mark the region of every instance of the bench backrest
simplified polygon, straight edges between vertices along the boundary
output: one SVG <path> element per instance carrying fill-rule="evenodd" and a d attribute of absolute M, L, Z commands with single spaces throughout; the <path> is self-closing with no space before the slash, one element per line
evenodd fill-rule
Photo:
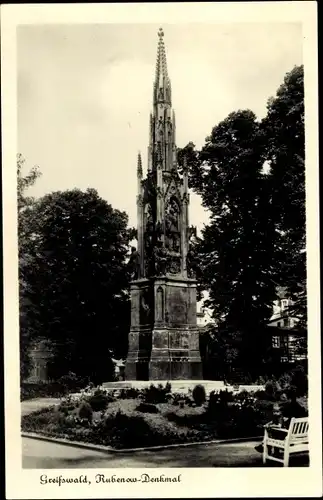
<path fill-rule="evenodd" d="M 290 424 L 288 434 L 289 441 L 294 443 L 301 442 L 308 438 L 308 430 L 309 426 L 308 417 L 303 417 L 301 418 L 292 418 Z"/>

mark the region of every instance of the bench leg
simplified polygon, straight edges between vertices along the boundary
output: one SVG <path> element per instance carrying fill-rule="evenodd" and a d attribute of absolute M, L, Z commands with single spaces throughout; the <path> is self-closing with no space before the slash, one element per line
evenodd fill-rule
<path fill-rule="evenodd" d="M 266 460 L 268 455 L 268 448 L 266 443 L 264 440 L 263 445 L 263 464 L 266 464 Z"/>
<path fill-rule="evenodd" d="M 284 467 L 288 467 L 289 463 L 289 451 L 288 447 L 285 447 L 284 452 L 284 457 L 283 461 L 284 459 L 283 465 Z"/>

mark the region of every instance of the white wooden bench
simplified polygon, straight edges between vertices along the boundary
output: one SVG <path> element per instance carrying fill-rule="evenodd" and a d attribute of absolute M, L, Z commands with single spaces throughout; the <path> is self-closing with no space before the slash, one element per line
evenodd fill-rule
<path fill-rule="evenodd" d="M 263 463 L 265 464 L 267 460 L 271 460 L 283 463 L 284 467 L 288 467 L 290 454 L 305 452 L 309 452 L 308 431 L 309 424 L 308 421 L 308 417 L 302 418 L 292 418 L 288 429 L 272 427 L 272 431 L 276 429 L 281 433 L 287 434 L 281 438 L 283 439 L 277 439 L 270 436 L 270 427 L 265 428 L 263 447 Z M 277 448 L 283 451 L 283 457 L 281 458 L 268 453 L 268 447 Z"/>

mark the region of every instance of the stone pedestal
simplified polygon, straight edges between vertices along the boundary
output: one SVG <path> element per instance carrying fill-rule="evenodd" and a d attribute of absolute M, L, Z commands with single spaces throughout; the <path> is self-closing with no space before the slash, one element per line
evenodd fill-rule
<path fill-rule="evenodd" d="M 187 278 L 167 276 L 134 281 L 131 286 L 131 328 L 129 336 L 129 348 L 125 371 L 125 380 L 165 380 L 202 379 L 202 364 L 199 349 L 199 330 L 196 324 L 196 281 Z"/>

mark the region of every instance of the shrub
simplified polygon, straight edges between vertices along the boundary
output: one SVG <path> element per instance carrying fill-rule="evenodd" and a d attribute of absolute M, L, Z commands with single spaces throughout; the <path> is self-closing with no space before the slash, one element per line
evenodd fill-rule
<path fill-rule="evenodd" d="M 222 403 L 228 403 L 234 401 L 234 396 L 232 392 L 227 390 L 220 390 L 218 394 L 219 400 Z"/>
<path fill-rule="evenodd" d="M 280 398 L 280 393 L 279 393 L 281 389 L 278 383 L 274 380 L 268 380 L 265 385 L 265 392 L 264 390 L 263 398 L 269 401 L 275 401 Z"/>
<path fill-rule="evenodd" d="M 189 406 L 192 406 L 193 402 L 193 401 L 189 395 L 185 393 L 173 393 L 171 396 L 171 403 L 176 406 L 178 406 L 183 403 Z"/>
<path fill-rule="evenodd" d="M 258 390 L 254 392 L 254 395 L 256 399 L 260 400 L 264 400 L 268 401 L 268 397 L 267 393 L 263 390 Z"/>
<path fill-rule="evenodd" d="M 111 443 L 118 448 L 123 447 L 129 448 L 148 445 L 153 441 L 151 428 L 141 415 L 128 415 L 119 410 L 117 413 L 108 415 L 104 421 L 103 426 L 103 432 L 108 435 Z"/>
<path fill-rule="evenodd" d="M 110 402 L 114 401 L 114 400 L 113 396 L 108 394 L 108 393 L 100 389 L 97 389 L 91 396 L 87 397 L 87 401 L 90 405 L 93 411 L 102 411 L 106 409 L 109 403 Z"/>
<path fill-rule="evenodd" d="M 229 406 L 227 405 L 233 403 L 234 399 L 232 392 L 225 390 L 220 390 L 219 392 L 213 391 L 210 393 L 207 410 L 208 414 L 212 418 L 217 415 L 224 414 L 228 411 Z"/>
<path fill-rule="evenodd" d="M 162 384 L 158 384 L 158 387 L 152 384 L 147 388 L 143 389 L 142 393 L 142 397 L 145 402 L 154 404 L 165 403 L 168 401 L 170 384 L 166 384 L 165 388 Z"/>
<path fill-rule="evenodd" d="M 39 383 L 35 384 L 22 382 L 20 392 L 22 401 L 42 397 L 53 397 L 57 398 L 62 397 L 66 394 L 67 390 L 64 386 L 57 382 L 47 383 Z"/>
<path fill-rule="evenodd" d="M 59 410 L 64 414 L 66 415 L 71 411 L 75 410 L 78 407 L 79 403 L 78 401 L 73 400 L 68 396 L 64 399 L 63 399 L 59 406 Z"/>
<path fill-rule="evenodd" d="M 49 407 L 31 413 L 22 417 L 21 422 L 22 429 L 30 432 L 34 431 L 43 430 L 50 424 L 60 425 L 63 426 L 65 421 L 65 417 L 64 414 L 54 407 Z"/>
<path fill-rule="evenodd" d="M 74 428 L 76 424 L 77 424 L 79 419 L 78 418 L 76 414 L 70 413 L 65 418 L 65 425 L 68 427 Z"/>
<path fill-rule="evenodd" d="M 183 409 L 178 409 L 171 411 L 167 412 L 164 416 L 171 422 L 173 422 L 177 425 L 181 427 L 196 428 L 201 429 L 208 424 L 207 412 L 204 410 L 203 412 L 201 408 L 198 409 L 190 408 L 185 407 L 187 408 Z"/>
<path fill-rule="evenodd" d="M 217 429 L 218 437 L 223 438 L 249 437 L 261 435 L 263 431 L 262 426 L 263 424 L 261 416 L 261 412 L 257 411 L 253 406 L 246 404 L 244 405 L 234 404 L 228 408 L 228 411 L 224 413 L 219 413 L 217 421 Z"/>
<path fill-rule="evenodd" d="M 136 411 L 139 411 L 145 413 L 159 413 L 159 411 L 155 404 L 148 403 L 142 402 L 136 407 Z"/>
<path fill-rule="evenodd" d="M 306 395 L 308 392 L 308 377 L 306 372 L 303 366 L 302 365 L 298 365 L 292 370 L 291 371 L 291 382 L 290 384 L 294 386 L 296 390 L 296 395 L 299 397 Z"/>
<path fill-rule="evenodd" d="M 142 391 L 139 389 L 134 388 L 131 388 L 127 389 L 121 389 L 120 392 L 119 398 L 122 399 L 135 399 L 142 395 Z"/>
<path fill-rule="evenodd" d="M 93 410 L 91 406 L 87 401 L 83 401 L 80 406 L 78 414 L 80 419 L 88 421 L 92 421 L 93 414 Z"/>
<path fill-rule="evenodd" d="M 199 384 L 194 387 L 192 394 L 194 401 L 197 406 L 200 406 L 204 404 L 206 400 L 206 392 L 204 386 L 200 384 Z"/>
<path fill-rule="evenodd" d="M 78 376 L 74 373 L 73 372 L 69 372 L 65 375 L 61 376 L 58 380 L 58 384 L 65 388 L 66 393 L 67 392 L 75 392 L 86 386 L 88 382 L 88 380 Z"/>
<path fill-rule="evenodd" d="M 250 394 L 245 390 L 242 391 L 236 394 L 232 394 L 231 392 L 232 397 L 231 401 L 242 401 L 250 399 Z"/>
<path fill-rule="evenodd" d="M 165 386 L 165 389 L 166 393 L 169 393 L 167 394 L 171 393 L 172 389 L 172 387 L 170 383 L 168 381 Z"/>

